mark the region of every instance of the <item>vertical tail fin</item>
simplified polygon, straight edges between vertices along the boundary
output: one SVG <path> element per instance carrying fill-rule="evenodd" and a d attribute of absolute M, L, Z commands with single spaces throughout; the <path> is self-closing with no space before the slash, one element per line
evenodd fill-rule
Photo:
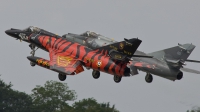
<path fill-rule="evenodd" d="M 112 58 L 122 60 L 126 58 L 131 58 L 141 43 L 142 41 L 136 38 L 131 38 L 133 39 L 124 39 L 124 41 L 118 42 L 105 46 L 95 49 L 94 51 L 98 51 L 98 52 L 106 55 L 109 54 Z"/>
<path fill-rule="evenodd" d="M 163 59 L 167 61 L 169 61 L 173 63 L 178 63 L 176 62 L 182 61 L 182 62 L 186 61 L 189 56 L 194 49 L 195 47 L 195 45 L 189 44 L 182 44 L 184 45 L 178 44 L 179 45 L 171 48 L 170 48 L 155 52 L 147 54 L 159 59 Z"/>

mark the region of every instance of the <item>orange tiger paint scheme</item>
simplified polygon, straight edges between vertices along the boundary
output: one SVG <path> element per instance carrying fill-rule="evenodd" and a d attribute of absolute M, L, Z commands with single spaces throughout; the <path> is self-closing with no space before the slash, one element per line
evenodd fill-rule
<path fill-rule="evenodd" d="M 36 43 L 34 43 L 39 45 L 36 45 L 44 48 L 42 49 L 48 50 L 50 54 L 50 58 L 57 58 L 55 55 L 67 57 L 71 57 L 74 60 L 78 60 L 82 62 L 85 67 L 87 67 L 100 71 L 108 73 L 113 75 L 124 76 L 128 76 L 130 75 L 130 71 L 128 67 L 127 68 L 127 63 L 125 63 L 117 61 L 112 60 L 109 56 L 103 54 L 103 52 L 108 52 L 107 50 L 103 51 L 102 50 L 99 54 L 98 51 L 98 49 L 94 51 L 84 46 L 80 45 L 77 43 L 75 43 L 68 41 L 65 39 L 53 37 L 42 35 L 38 35 L 33 38 Z M 53 62 L 49 64 L 52 65 L 56 63 L 54 60 Z M 30 42 L 32 38 L 30 35 Z M 53 55 L 51 52 L 54 52 Z M 101 64 L 100 62 L 99 60 L 101 60 Z M 93 61 L 90 61 L 91 60 Z"/>

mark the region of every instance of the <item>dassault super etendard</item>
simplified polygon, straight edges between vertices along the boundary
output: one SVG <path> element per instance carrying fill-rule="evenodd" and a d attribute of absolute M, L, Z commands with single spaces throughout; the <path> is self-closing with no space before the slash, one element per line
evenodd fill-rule
<path fill-rule="evenodd" d="M 41 58 L 35 57 L 34 57 L 36 49 L 37 46 L 29 41 L 28 38 L 31 34 L 44 35 L 57 38 L 57 39 L 62 38 L 72 42 L 78 43 L 91 49 L 95 50 L 102 47 L 102 46 L 106 46 L 110 48 L 110 50 L 104 50 L 103 52 L 107 51 L 107 56 L 109 56 L 113 60 L 117 60 L 117 62 L 123 61 L 125 59 L 129 60 L 129 63 L 127 63 L 131 75 L 135 75 L 138 74 L 138 69 L 147 73 L 145 79 L 147 83 L 151 83 L 153 80 L 153 75 L 156 75 L 173 81 L 182 79 L 183 75 L 183 71 L 193 73 L 200 74 L 200 71 L 195 70 L 188 68 L 185 67 L 185 62 L 194 62 L 199 63 L 200 61 L 188 59 L 189 55 L 191 54 L 195 47 L 195 45 L 189 44 L 178 44 L 178 46 L 176 46 L 158 51 L 151 53 L 146 53 L 136 50 L 132 56 L 131 58 L 126 56 L 127 51 L 125 49 L 122 53 L 123 55 L 120 54 L 120 49 L 125 47 L 121 44 L 120 43 L 118 47 L 111 45 L 118 42 L 117 41 L 96 33 L 95 32 L 87 31 L 86 32 L 81 34 L 77 34 L 69 33 L 62 36 L 60 36 L 40 28 L 32 26 L 31 26 L 27 28 L 22 30 L 18 29 L 14 29 L 12 28 L 8 30 L 4 31 L 7 32 L 5 33 L 17 39 L 30 43 L 29 47 L 32 49 L 32 53 L 31 51 L 32 56 L 30 58 L 29 56 L 31 66 L 35 66 L 36 64 L 47 68 L 50 69 L 49 61 Z M 93 69 L 92 75 L 95 79 L 99 78 L 100 74 L 100 70 L 91 68 L 92 69 Z M 39 47 L 42 49 L 48 52 L 44 47 Z M 94 61 L 92 60 L 88 60 L 92 62 Z M 90 67 L 85 68 L 90 69 Z M 61 74 L 58 76 L 62 76 Z M 124 40 L 128 41 L 127 39 Z"/>
<path fill-rule="evenodd" d="M 38 33 L 30 32 L 16 29 L 12 29 L 6 31 L 7 34 L 13 37 L 21 39 L 49 52 L 50 60 L 48 60 L 38 57 L 33 56 L 29 56 L 27 57 L 31 62 L 59 73 L 59 79 L 62 81 L 66 79 L 66 75 L 74 75 L 80 73 L 84 71 L 83 66 L 87 68 L 91 68 L 95 70 L 93 74 L 94 79 L 95 78 L 99 78 L 100 74 L 100 72 L 99 71 L 114 75 L 114 81 L 118 83 L 119 82 L 120 82 L 122 77 L 130 76 L 130 68 L 127 66 L 132 56 L 134 56 L 134 53 L 141 43 L 142 41 L 137 38 L 127 39 L 123 41 L 114 43 L 109 45 L 100 47 L 96 49 L 92 50 L 87 47 L 86 47 L 75 42 L 68 41 L 68 40 L 59 36 L 57 36 L 53 34 L 47 35 L 42 33 Z M 115 49 L 119 49 L 116 52 Z M 112 57 L 110 56 L 108 55 L 112 55 Z"/>
<path fill-rule="evenodd" d="M 145 79 L 147 83 L 151 83 L 153 81 L 153 77 L 152 74 L 168 79 L 173 81 L 182 79 L 183 75 L 183 71 L 193 73 L 200 74 L 200 71 L 195 70 L 188 68 L 185 67 L 185 62 L 193 62 L 200 63 L 200 61 L 188 59 L 189 55 L 191 54 L 195 47 L 195 45 L 191 44 L 178 44 L 178 46 L 176 46 L 158 51 L 150 53 L 145 53 L 137 50 L 134 54 L 135 56 L 133 56 L 130 61 L 129 66 L 131 71 L 131 75 L 137 75 L 139 70 L 146 72 L 146 76 Z M 85 31 L 87 32 L 81 34 L 77 34 L 69 33 L 62 36 L 63 37 L 73 42 L 77 42 L 82 45 L 86 46 L 92 49 L 96 49 L 102 46 L 109 45 L 118 42 L 114 40 L 97 33 L 89 31 Z M 142 56 L 144 57 L 148 57 L 149 56 L 153 58 L 141 58 Z M 109 53 L 110 56 L 115 58 L 115 55 L 110 55 Z M 120 50 L 119 49 L 118 47 L 115 51 L 116 51 Z M 135 55 L 140 55 L 140 58 Z"/>

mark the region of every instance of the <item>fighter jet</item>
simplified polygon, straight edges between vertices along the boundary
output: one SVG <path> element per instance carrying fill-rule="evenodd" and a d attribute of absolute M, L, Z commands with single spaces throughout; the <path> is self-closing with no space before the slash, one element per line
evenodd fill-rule
<path fill-rule="evenodd" d="M 140 70 L 146 72 L 145 81 L 150 84 L 153 80 L 153 78 L 152 74 L 168 79 L 173 81 L 182 79 L 183 75 L 183 71 L 193 73 L 200 74 L 200 71 L 195 70 L 183 67 L 186 65 L 185 62 L 193 62 L 200 63 L 200 61 L 193 60 L 187 59 L 195 47 L 195 45 L 189 44 L 178 44 L 178 46 L 173 47 L 155 52 L 146 54 L 140 51 L 136 51 L 134 54 L 135 56 L 130 59 L 130 62 L 128 66 L 129 66 L 131 74 L 134 75 L 138 74 L 138 70 Z M 92 49 L 96 49 L 101 47 L 104 46 L 110 45 L 112 48 L 112 44 L 117 42 L 114 40 L 94 32 L 88 31 L 84 32 L 86 33 L 79 34 L 75 34 L 69 33 L 62 36 L 63 37 L 71 41 L 76 42 L 80 44 L 88 47 Z M 119 58 L 118 56 L 113 53 L 108 53 L 108 55 L 114 58 Z M 117 51 L 123 48 L 123 44 L 121 47 L 114 49 L 114 51 Z M 141 58 L 142 56 L 147 57 L 154 57 L 152 58 Z M 137 57 L 137 55 L 139 56 L 141 57 Z M 125 52 L 127 51 L 122 51 Z"/>
<path fill-rule="evenodd" d="M 188 58 L 188 57 L 195 47 L 194 45 L 190 44 L 183 44 L 185 45 L 178 44 L 178 46 L 177 46 L 163 50 L 156 52 L 147 54 L 140 51 L 135 50 L 137 51 L 134 53 L 134 57 L 132 57 L 130 62 L 128 66 L 129 66 L 132 75 L 134 75 L 138 74 L 138 70 L 140 70 L 146 72 L 147 74 L 145 78 L 146 82 L 151 83 L 153 80 L 153 76 L 150 74 L 152 74 L 168 79 L 175 81 L 173 80 L 178 80 L 182 79 L 183 75 L 183 71 L 200 74 L 200 72 L 196 70 L 185 68 L 185 62 L 195 62 L 199 63 L 199 61 L 186 59 Z M 75 34 L 69 33 L 65 35 L 61 36 L 52 33 L 37 27 L 35 27 L 31 26 L 23 30 L 15 29 L 11 29 L 6 31 L 7 34 L 15 38 L 28 42 L 27 40 L 28 36 L 32 33 L 54 36 L 57 38 L 65 38 L 70 41 L 79 43 L 80 44 L 92 49 L 96 49 L 102 46 L 108 45 L 113 43 L 117 43 L 114 40 L 96 33 L 88 31 L 82 34 Z M 113 58 L 113 59 L 116 58 L 120 59 L 120 57 L 115 55 L 115 51 L 119 48 L 113 48 L 113 50 L 107 54 Z M 29 46 L 32 50 L 31 54 L 34 56 L 36 50 L 34 44 L 30 44 Z M 30 61 L 31 66 L 35 66 L 35 63 L 31 62 Z M 93 73 L 99 72 L 93 69 Z M 151 57 L 155 57 L 151 59 L 149 59 Z M 89 70 L 90 68 L 85 67 Z M 127 40 L 126 38 L 125 41 Z M 141 58 L 144 57 L 146 58 Z"/>
<path fill-rule="evenodd" d="M 59 78 L 62 82 L 66 79 L 66 75 L 73 75 L 78 74 L 83 71 L 84 71 L 83 66 L 90 68 L 94 70 L 92 74 L 94 78 L 98 79 L 100 75 L 99 71 L 114 75 L 114 80 L 116 83 L 120 82 L 122 77 L 125 77 L 130 76 L 130 69 L 127 65 L 131 59 L 131 57 L 136 56 L 138 57 L 138 55 L 133 55 L 136 50 L 142 41 L 136 38 L 130 39 L 124 39 L 124 41 L 118 42 L 105 46 L 100 47 L 96 49 L 92 50 L 85 46 L 79 44 L 75 42 L 70 41 L 65 38 L 61 37 L 49 32 L 36 28 L 32 29 L 32 27 L 24 30 L 14 29 L 12 29 L 5 31 L 7 34 L 15 38 L 31 43 L 32 46 L 37 46 L 37 47 L 49 52 L 50 57 L 50 61 L 47 60 L 39 57 L 35 57 L 34 55 L 26 57 L 31 61 L 31 62 L 38 65 L 57 72 L 59 73 Z"/>

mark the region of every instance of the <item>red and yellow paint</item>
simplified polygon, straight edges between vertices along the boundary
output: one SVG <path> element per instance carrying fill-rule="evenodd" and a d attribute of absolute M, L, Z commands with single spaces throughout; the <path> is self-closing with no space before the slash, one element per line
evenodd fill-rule
<path fill-rule="evenodd" d="M 69 65 L 69 64 L 74 62 L 79 61 L 83 62 L 83 66 L 87 67 L 100 71 L 108 73 L 113 75 L 124 76 L 129 76 L 130 72 L 129 68 L 127 67 L 127 63 L 116 61 L 113 60 L 108 56 L 104 54 L 109 52 L 107 50 L 98 52 L 100 51 L 98 49 L 94 51 L 95 50 L 91 50 L 84 46 L 77 44 L 79 43 L 74 43 L 66 40 L 66 39 L 59 38 L 47 36 L 39 35 L 34 38 L 38 43 L 48 51 L 49 51 L 51 60 L 55 60 L 49 65 L 53 65 L 56 64 L 63 67 Z M 83 68 L 79 67 L 78 66 L 77 71 L 81 71 L 82 69 Z M 122 45 L 120 44 L 119 48 L 123 49 L 124 45 Z"/>

